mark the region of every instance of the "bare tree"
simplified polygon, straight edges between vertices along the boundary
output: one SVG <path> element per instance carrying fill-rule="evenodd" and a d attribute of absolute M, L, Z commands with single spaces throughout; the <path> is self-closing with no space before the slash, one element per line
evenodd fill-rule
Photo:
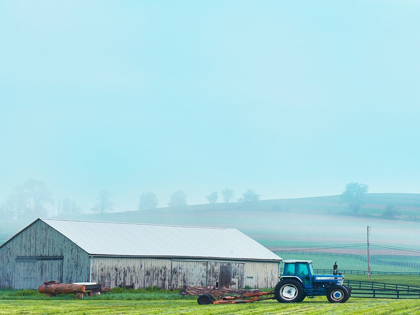
<path fill-rule="evenodd" d="M 178 190 L 173 193 L 170 198 L 170 202 L 167 204 L 171 207 L 182 207 L 187 205 L 187 196 L 184 191 L 180 190 Z"/>
<path fill-rule="evenodd" d="M 241 198 L 237 201 L 246 202 L 258 201 L 260 197 L 261 196 L 254 191 L 255 190 L 249 189 L 247 191 L 243 193 Z"/>
<path fill-rule="evenodd" d="M 97 204 L 91 209 L 98 212 L 102 214 L 113 209 L 114 204 L 111 201 L 111 195 L 109 191 L 103 190 L 99 192 L 97 199 Z"/>
<path fill-rule="evenodd" d="M 146 192 L 148 193 L 142 193 L 140 196 L 139 204 L 138 206 L 138 210 L 147 210 L 156 209 L 158 205 L 159 202 L 155 193 L 151 192 Z"/>
<path fill-rule="evenodd" d="M 218 198 L 218 192 L 214 192 L 212 193 L 208 196 L 206 196 L 207 201 L 208 199 L 209 204 L 215 204 L 217 202 Z"/>
<path fill-rule="evenodd" d="M 59 216 L 62 208 L 62 200 L 60 199 L 58 199 L 58 202 L 56 204 L 57 208 L 56 206 L 57 212 L 56 216 Z M 53 214 L 54 216 L 54 213 Z"/>
<path fill-rule="evenodd" d="M 75 201 L 68 198 L 64 198 L 62 201 L 62 213 L 66 215 L 74 215 L 80 213 L 81 210 L 77 205 Z"/>
<path fill-rule="evenodd" d="M 345 190 L 342 194 L 341 196 L 344 201 L 348 203 L 348 205 L 352 210 L 355 215 L 359 212 L 360 208 L 363 203 L 365 194 L 366 194 L 368 190 L 368 186 L 363 184 L 353 182 L 346 184 Z"/>
<path fill-rule="evenodd" d="M 44 182 L 33 179 L 30 179 L 21 185 L 15 188 L 15 192 L 11 198 L 14 200 L 14 211 L 17 218 L 27 217 L 46 216 L 48 215 L 48 211 L 46 207 L 47 204 L 53 204 L 53 202 L 50 191 L 45 186 Z"/>
<path fill-rule="evenodd" d="M 229 203 L 233 198 L 234 197 L 234 193 L 233 189 L 226 188 L 222 190 L 222 192 L 223 198 L 225 203 Z"/>

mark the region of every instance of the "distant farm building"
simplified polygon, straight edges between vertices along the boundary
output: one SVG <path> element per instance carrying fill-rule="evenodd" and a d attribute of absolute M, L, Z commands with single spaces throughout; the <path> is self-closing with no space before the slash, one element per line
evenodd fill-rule
<path fill-rule="evenodd" d="M 173 289 L 185 286 L 226 286 L 230 285 L 234 288 L 254 287 L 274 287 L 278 280 L 281 258 L 252 239 L 235 229 L 172 226 L 119 223 L 38 219 L 0 246 L 0 288 L 11 287 L 15 289 L 37 288 L 43 282 L 53 280 L 64 283 L 83 282 L 96 282 L 109 287 L 134 285 L 134 288 L 160 287 L 166 289 Z"/>

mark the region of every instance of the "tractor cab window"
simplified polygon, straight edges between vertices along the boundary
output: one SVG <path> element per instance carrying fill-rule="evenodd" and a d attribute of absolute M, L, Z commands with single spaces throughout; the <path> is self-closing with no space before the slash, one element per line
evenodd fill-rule
<path fill-rule="evenodd" d="M 303 263 L 297 263 L 296 266 L 296 275 L 300 278 L 301 278 L 304 283 L 306 284 L 310 284 L 308 265 L 309 264 Z"/>
<path fill-rule="evenodd" d="M 284 272 L 283 275 L 286 276 L 294 276 L 295 274 L 295 264 L 293 263 L 286 263 L 284 268 Z"/>
<path fill-rule="evenodd" d="M 310 263 L 309 266 L 310 275 L 314 275 L 314 273 L 312 263 Z"/>

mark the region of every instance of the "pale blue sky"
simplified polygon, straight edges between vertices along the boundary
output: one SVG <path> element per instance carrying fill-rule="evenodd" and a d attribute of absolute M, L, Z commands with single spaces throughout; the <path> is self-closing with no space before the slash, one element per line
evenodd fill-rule
<path fill-rule="evenodd" d="M 117 211 L 135 210 L 141 192 L 154 191 L 164 206 L 173 190 L 182 189 L 187 193 L 189 203 L 204 203 L 206 194 L 228 187 L 233 188 L 237 197 L 248 188 L 255 189 L 265 199 L 340 194 L 348 182 L 355 181 L 370 185 L 370 192 L 401 192 L 420 193 L 420 57 L 420 2 L 406 0 L 320 1 L 35 1 L 0 0 L 0 204 L 15 187 L 29 178 L 43 180 L 56 198 L 73 197 L 84 210 L 93 206 L 98 190 L 111 190 Z"/>

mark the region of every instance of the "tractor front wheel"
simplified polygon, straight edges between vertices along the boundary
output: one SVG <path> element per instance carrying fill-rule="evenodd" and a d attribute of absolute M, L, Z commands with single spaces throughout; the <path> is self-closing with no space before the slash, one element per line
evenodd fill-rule
<path fill-rule="evenodd" d="M 327 298 L 330 303 L 342 303 L 346 302 L 349 298 L 349 292 L 346 287 L 345 287 L 341 285 L 335 285 L 328 289 L 327 294 Z"/>
<path fill-rule="evenodd" d="M 294 303 L 303 301 L 306 296 L 304 289 L 304 287 L 301 282 L 295 279 L 282 279 L 276 286 L 274 290 L 274 295 L 278 302 L 285 303 Z"/>

